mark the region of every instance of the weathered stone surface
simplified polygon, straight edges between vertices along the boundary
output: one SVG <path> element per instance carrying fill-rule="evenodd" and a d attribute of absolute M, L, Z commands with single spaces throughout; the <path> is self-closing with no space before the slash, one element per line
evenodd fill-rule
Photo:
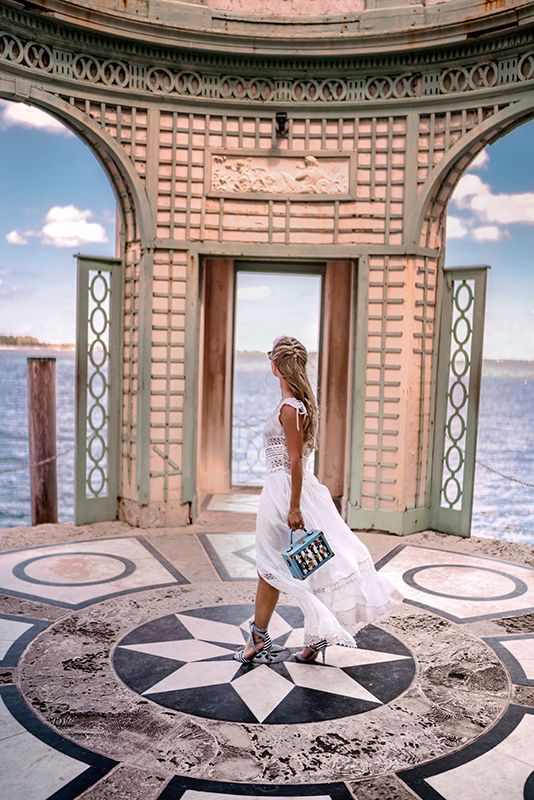
<path fill-rule="evenodd" d="M 515 685 L 513 687 L 512 702 L 514 702 L 525 706 L 534 707 L 534 686 L 529 686 Z"/>
<path fill-rule="evenodd" d="M 168 781 L 167 777 L 156 774 L 150 774 L 138 769 L 123 765 L 119 765 L 96 784 L 81 795 L 84 800 L 125 800 L 156 800 Z"/>
<path fill-rule="evenodd" d="M 113 672 L 111 661 L 114 646 L 128 632 L 147 621 L 174 612 L 208 606 L 253 602 L 254 583 L 212 583 L 165 587 L 109 599 L 75 613 L 51 626 L 29 647 L 20 669 L 20 688 L 37 713 L 67 737 L 136 769 L 167 776 L 178 772 L 202 778 L 259 782 L 294 782 L 302 778 L 302 750 L 307 751 L 306 780 L 351 780 L 391 772 L 437 757 L 462 746 L 485 730 L 502 712 L 508 700 L 508 681 L 496 655 L 484 642 L 464 628 L 416 607 L 403 606 L 379 626 L 401 639 L 414 655 L 418 671 L 410 687 L 392 702 L 355 716 L 303 725 L 276 726 L 234 723 L 196 717 L 161 707 L 126 688 Z"/>
<path fill-rule="evenodd" d="M 349 789 L 356 800 L 413 800 L 414 796 L 410 790 L 393 775 L 389 775 L 366 781 L 349 783 Z"/>
<path fill-rule="evenodd" d="M 14 682 L 13 670 L 8 668 L 0 668 L 0 685 L 5 684 L 9 684 Z"/>
<path fill-rule="evenodd" d="M 0 608 L 2 613 L 6 614 L 27 616 L 45 620 L 56 620 L 67 615 L 69 611 L 65 609 L 54 606 L 48 604 L 2 594 L 0 594 Z"/>
<path fill-rule="evenodd" d="M 499 626 L 505 629 L 506 633 L 532 633 L 534 630 L 534 613 L 514 617 L 513 616 L 500 618 L 495 620 L 495 623 Z"/>

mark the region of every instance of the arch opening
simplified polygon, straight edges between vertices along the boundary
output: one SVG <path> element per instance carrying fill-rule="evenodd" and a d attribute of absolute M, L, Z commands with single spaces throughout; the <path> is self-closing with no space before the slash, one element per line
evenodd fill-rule
<path fill-rule="evenodd" d="M 100 443 L 106 433 L 110 415 L 127 427 L 128 433 L 122 447 L 126 456 L 130 453 L 130 475 L 135 472 L 135 452 L 128 438 L 134 439 L 136 419 L 132 410 L 121 408 L 121 385 L 125 373 L 131 384 L 137 380 L 137 364 L 129 351 L 128 333 L 139 310 L 139 294 L 130 290 L 138 282 L 141 258 L 141 229 L 147 230 L 149 217 L 144 186 L 108 132 L 100 129 L 79 110 L 60 98 L 38 89 L 33 89 L 28 97 L 15 94 L 0 87 L 0 99 L 22 103 L 45 112 L 49 117 L 58 121 L 89 149 L 106 178 L 114 199 L 115 235 L 111 237 L 109 257 L 97 256 L 90 285 L 104 284 L 110 277 L 107 266 L 112 263 L 115 269 L 114 298 L 110 299 L 111 283 L 107 284 L 105 298 L 97 290 L 96 295 L 87 287 L 89 302 L 84 304 L 87 318 L 83 319 L 83 298 L 78 284 L 76 362 L 73 354 L 57 353 L 57 388 L 59 431 L 57 448 L 59 484 L 67 484 L 59 503 L 63 517 L 72 507 L 72 493 L 76 494 L 75 511 L 76 521 L 93 521 L 79 518 L 79 496 L 99 478 L 97 488 L 104 488 L 107 478 L 117 487 L 116 495 L 134 492 L 135 476 L 131 479 L 129 489 L 126 480 L 120 480 L 118 452 L 109 462 L 109 452 L 103 455 Z M 103 226 L 86 221 L 91 212 L 70 206 L 63 208 L 58 205 L 51 210 L 61 217 L 69 208 L 80 216 L 80 223 L 94 229 Z M 114 367 L 111 374 L 106 364 L 102 372 L 101 353 L 108 359 L 110 345 L 107 327 L 114 324 Z M 90 245 L 91 238 L 73 235 L 71 253 L 84 242 L 83 246 L 102 252 L 102 245 Z M 80 374 L 85 368 L 85 419 L 81 419 L 79 411 L 81 403 Z M 72 480 L 69 462 L 76 438 L 76 481 Z M 113 407 L 110 407 L 111 396 L 102 397 L 102 385 L 113 382 Z M 121 319 L 123 285 L 132 298 Z M 73 400 L 76 373 L 77 392 L 76 403 L 77 431 L 74 437 Z M 90 461 L 96 459 L 104 469 L 116 473 L 103 480 L 101 472 Z M 48 218 L 44 230 L 55 224 L 57 228 L 70 222 Z M 63 420 L 61 403 L 70 403 L 69 412 Z M 100 320 L 97 331 L 92 329 L 91 320 Z M 112 299 L 115 319 L 109 320 Z M 117 496 L 112 515 L 106 518 L 116 518 Z M 42 241 L 51 245 L 55 240 L 44 237 Z M 20 524 L 17 514 L 9 524 Z M 93 398 L 93 387 L 100 387 Z M 25 421 L 25 407 L 20 418 Z M 119 447 L 118 436 L 115 449 Z"/>

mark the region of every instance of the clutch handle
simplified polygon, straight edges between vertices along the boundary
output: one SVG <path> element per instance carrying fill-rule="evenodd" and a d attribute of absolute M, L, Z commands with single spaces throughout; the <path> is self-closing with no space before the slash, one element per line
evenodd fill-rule
<path fill-rule="evenodd" d="M 290 544 L 292 547 L 293 543 L 293 534 L 296 532 L 291 528 L 289 528 L 290 536 Z M 304 533 L 307 533 L 307 530 L 304 526 L 301 528 L 294 529 L 297 531 L 304 531 Z"/>

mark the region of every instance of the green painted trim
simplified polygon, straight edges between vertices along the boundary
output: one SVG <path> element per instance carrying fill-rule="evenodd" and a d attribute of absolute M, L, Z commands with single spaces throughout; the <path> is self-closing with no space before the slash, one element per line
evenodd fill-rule
<path fill-rule="evenodd" d="M 235 265 L 236 271 L 249 272 L 274 273 L 299 275 L 308 274 L 322 275 L 324 272 L 324 264 L 303 261 L 299 263 L 294 260 L 285 263 L 281 262 L 276 263 L 259 259 L 255 262 L 235 260 Z M 331 260 L 341 260 L 339 259 L 328 259 Z"/>
<path fill-rule="evenodd" d="M 140 264 L 139 291 L 138 373 L 137 377 L 138 389 L 137 398 L 136 439 L 136 480 L 138 495 L 138 501 L 140 505 L 148 505 L 150 501 L 150 419 L 151 385 L 152 327 L 153 249 L 148 249 L 141 253 Z"/>
<path fill-rule="evenodd" d="M 121 351 L 122 287 L 123 271 L 121 259 L 77 254 L 76 355 L 75 481 L 74 514 L 75 525 L 116 519 L 118 514 L 118 501 L 120 481 L 120 402 L 122 387 Z M 86 485 L 88 358 L 88 306 L 89 288 L 88 277 L 91 270 L 106 271 L 110 273 L 109 333 L 109 348 L 108 379 L 109 383 L 107 441 L 108 448 L 107 463 L 108 493 L 106 497 L 96 498 L 86 498 Z"/>
<path fill-rule="evenodd" d="M 417 227 L 416 215 L 415 211 L 417 204 L 418 186 L 417 182 L 418 168 L 419 134 L 419 125 L 421 110 L 410 110 L 406 117 L 407 121 L 406 140 L 405 176 L 403 206 L 404 219 L 403 234 L 403 239 L 412 254 L 420 255 L 418 246 L 420 238 L 420 231 Z M 392 253 L 391 248 L 387 252 Z"/>
<path fill-rule="evenodd" d="M 435 424 L 433 455 L 431 502 L 431 523 L 433 528 L 440 530 L 438 517 L 441 500 L 443 473 L 443 462 L 445 439 L 445 429 L 448 401 L 448 393 L 451 335 L 451 328 L 453 309 L 453 301 L 450 282 L 447 278 L 445 270 L 443 270 L 441 284 L 439 341 L 438 348 L 436 388 Z"/>
<path fill-rule="evenodd" d="M 470 65 L 475 60 L 485 61 L 514 55 L 530 42 L 533 10 L 530 3 L 495 9 L 488 14 L 487 3 L 450 0 L 446 8 L 432 6 L 392 7 L 368 8 L 354 14 L 288 21 L 259 19 L 246 22 L 233 16 L 202 7 L 160 0 L 157 22 L 143 14 L 118 17 L 94 6 L 89 21 L 62 0 L 39 0 L 47 10 L 56 12 L 52 21 L 43 15 L 9 7 L 0 7 L 2 27 L 56 48 L 60 41 L 66 49 L 61 53 L 67 65 L 70 52 L 89 52 L 103 60 L 119 58 L 138 67 L 135 81 L 128 86 L 129 92 L 148 93 L 146 83 L 139 79 L 148 65 L 195 71 L 212 76 L 214 69 L 225 75 L 244 77 L 261 74 L 272 79 L 282 78 L 281 85 L 274 97 L 277 103 L 285 99 L 284 82 L 291 78 L 342 76 L 365 72 L 394 78 L 410 71 L 423 74 L 444 69 L 450 64 Z M 466 39 L 466 15 L 470 18 L 470 40 Z M 414 90 L 432 92 L 432 83 Z M 169 15 L 181 24 L 168 26 Z M 408 14 L 416 25 L 415 30 L 407 21 Z M 216 20 L 213 29 L 209 30 L 212 15 Z M 284 36 L 276 36 L 276 30 L 284 30 Z"/>
<path fill-rule="evenodd" d="M 443 252 L 436 264 L 437 273 L 436 275 L 434 332 L 432 348 L 432 355 L 428 428 L 428 448 L 425 468 L 426 474 L 425 504 L 427 508 L 432 509 L 432 495 L 434 479 L 433 465 L 434 461 L 436 430 L 436 414 L 438 391 L 439 367 L 440 339 L 443 297 L 446 290 L 442 264 Z"/>
<path fill-rule="evenodd" d="M 270 258 L 283 262 L 289 259 L 293 262 L 316 260 L 322 261 L 339 260 L 352 260 L 356 257 L 367 255 L 418 255 L 436 257 L 440 254 L 438 249 L 419 246 L 412 249 L 404 245 L 390 246 L 365 244 L 359 245 L 353 244 L 345 245 L 269 244 L 229 242 L 228 243 L 203 241 L 199 242 L 178 241 L 167 239 L 155 239 L 156 248 L 171 249 L 197 253 L 201 256 L 225 256 L 245 260 L 257 258 L 260 250 L 262 258 Z"/>
<path fill-rule="evenodd" d="M 75 460 L 74 491 L 74 524 L 82 524 L 87 521 L 83 502 L 85 498 L 86 460 L 87 394 L 87 344 L 88 340 L 87 331 L 88 303 L 88 272 L 79 255 L 77 259 L 76 302 L 76 369 L 75 392 Z"/>
<path fill-rule="evenodd" d="M 485 145 L 507 133 L 521 121 L 533 117 L 534 93 L 531 86 L 526 97 L 522 95 L 513 101 L 513 90 L 503 92 L 497 91 L 495 97 L 495 104 L 502 103 L 504 99 L 509 104 L 504 108 L 490 116 L 460 138 L 432 168 L 419 191 L 417 204 L 413 211 L 414 225 L 413 231 L 421 231 L 428 208 L 440 186 L 444 183 L 449 172 L 457 161 L 474 147 L 476 153 L 481 149 L 477 144 L 482 140 Z M 495 128 L 495 138 L 488 141 L 487 136 Z M 450 187 L 451 193 L 454 187 L 453 183 Z M 505 122 L 510 124 L 503 129 Z"/>
<path fill-rule="evenodd" d="M 430 510 L 426 508 L 411 509 L 403 512 L 355 508 L 349 504 L 347 511 L 347 523 L 351 529 L 356 530 L 361 529 L 383 531 L 400 535 L 407 535 L 430 528 Z"/>
<path fill-rule="evenodd" d="M 437 384 L 436 419 L 432 476 L 431 526 L 436 530 L 463 536 L 470 536 L 473 503 L 479 404 L 481 377 L 487 271 L 488 265 L 447 267 L 443 272 Z M 441 500 L 443 478 L 450 371 L 451 326 L 453 315 L 453 281 L 470 280 L 474 281 L 472 332 L 466 424 L 465 453 L 462 480 L 461 508 L 457 509 L 442 507 Z"/>
<path fill-rule="evenodd" d="M 197 456 L 199 381 L 200 308 L 201 304 L 200 293 L 201 289 L 199 256 L 195 253 L 189 253 L 187 258 L 186 304 L 185 317 L 185 337 L 184 376 L 185 383 L 183 417 L 183 432 L 181 486 L 181 503 L 191 503 L 191 518 L 196 519 L 198 507 L 197 484 Z"/>
<path fill-rule="evenodd" d="M 125 184 L 133 202 L 141 240 L 151 240 L 155 233 L 155 218 L 146 193 L 143 181 L 136 171 L 133 163 L 122 146 L 105 129 L 89 116 L 83 113 L 72 104 L 45 89 L 43 85 L 31 85 L 28 96 L 20 94 L 18 90 L 18 78 L 14 78 L 11 92 L 1 91 L 2 97 L 29 102 L 59 118 L 72 130 L 83 139 L 104 170 L 114 190 L 118 204 L 122 206 L 121 197 L 125 187 L 117 186 L 116 181 L 108 162 L 112 162 Z M 108 92 L 106 101 L 111 102 L 110 97 Z M 51 91 L 58 91 L 57 85 Z"/>
<path fill-rule="evenodd" d="M 365 399 L 367 349 L 369 271 L 369 260 L 366 255 L 358 259 L 354 292 L 353 305 L 356 309 L 356 317 L 353 331 L 352 354 L 352 373 L 353 377 L 351 390 L 352 408 L 349 413 L 350 421 L 350 443 L 348 453 L 348 508 L 359 508 L 361 501 L 361 487 L 363 471 L 363 455 Z"/>

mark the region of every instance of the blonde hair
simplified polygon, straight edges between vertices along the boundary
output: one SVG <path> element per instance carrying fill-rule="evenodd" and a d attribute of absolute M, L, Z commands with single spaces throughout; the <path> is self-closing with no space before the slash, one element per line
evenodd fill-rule
<path fill-rule="evenodd" d="M 295 397 L 303 402 L 308 413 L 303 416 L 303 427 L 304 449 L 313 450 L 317 448 L 318 410 L 317 403 L 306 370 L 308 355 L 306 348 L 300 341 L 293 337 L 287 336 L 280 336 L 273 342 L 273 349 L 268 352 L 269 357 L 289 386 Z"/>

